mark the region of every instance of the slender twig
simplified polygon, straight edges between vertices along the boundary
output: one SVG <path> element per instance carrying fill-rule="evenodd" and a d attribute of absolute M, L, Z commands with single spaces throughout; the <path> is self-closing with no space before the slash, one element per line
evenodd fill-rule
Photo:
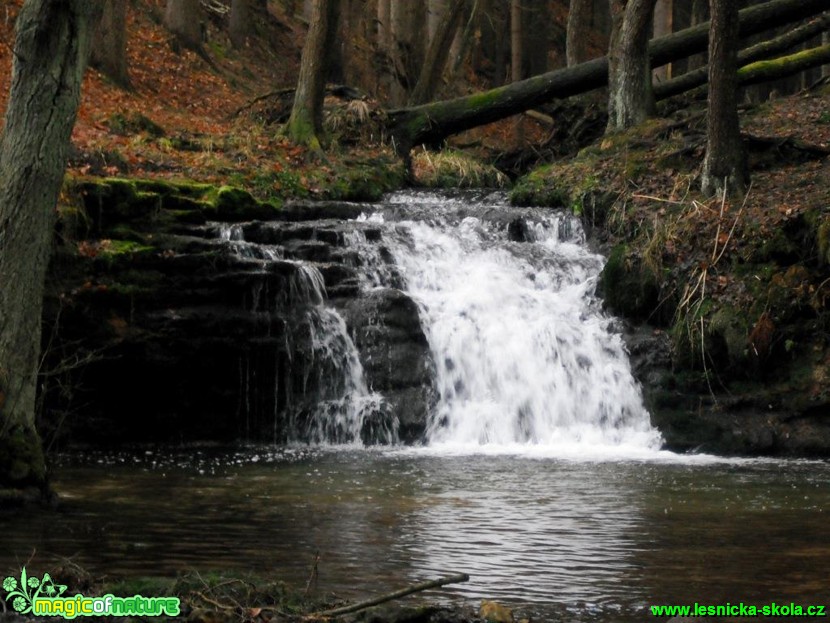
<path fill-rule="evenodd" d="M 724 178 L 723 193 L 720 210 L 714 242 L 712 256 L 712 260 L 714 263 L 718 250 L 718 241 L 721 229 L 721 225 L 726 202 L 728 181 L 728 177 Z"/>
<path fill-rule="evenodd" d="M 315 554 L 315 556 L 311 571 L 305 587 L 304 596 L 307 597 L 310 591 L 313 584 L 316 585 L 316 581 L 318 577 L 318 564 L 320 560 L 320 554 L 319 549 Z"/>
<path fill-rule="evenodd" d="M 469 575 L 465 573 L 454 574 L 454 575 L 420 583 L 374 598 L 353 604 L 317 613 L 313 616 L 327 616 L 332 617 L 355 612 L 418 592 L 432 588 L 435 588 L 454 583 L 465 582 L 469 580 Z"/>
<path fill-rule="evenodd" d="M 733 234 L 736 226 L 741 216 L 744 209 L 750 193 L 752 187 L 751 182 L 747 191 L 741 206 L 736 216 L 732 226 L 723 247 L 720 252 L 720 253 L 714 261 L 713 265 L 717 264 L 720 259 L 724 253 Z"/>

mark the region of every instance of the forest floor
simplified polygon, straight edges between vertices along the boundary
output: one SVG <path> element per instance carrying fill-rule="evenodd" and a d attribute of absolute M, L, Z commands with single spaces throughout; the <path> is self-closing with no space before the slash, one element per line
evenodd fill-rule
<path fill-rule="evenodd" d="M 92 67 L 85 75 L 81 107 L 74 129 L 67 173 L 71 176 L 121 176 L 186 180 L 244 186 L 264 200 L 272 196 L 326 198 L 326 189 L 335 184 L 343 168 L 360 161 L 388 167 L 398 163 L 383 134 L 381 105 L 367 96 L 354 100 L 328 96 L 325 123 L 331 139 L 323 164 L 283 137 L 280 123 L 287 119 L 300 59 L 305 26 L 299 17 L 284 14 L 281 3 L 270 3 L 269 18 L 258 23 L 258 32 L 244 49 L 233 49 L 224 31 L 223 18 L 215 16 L 208 22 L 208 39 L 204 47 L 218 71 L 191 50 L 178 48 L 162 25 L 164 0 L 144 0 L 132 4 L 128 16 L 128 61 L 130 89 L 121 88 Z M 14 19 L 23 0 L 10 0 L 0 21 L 0 111 L 4 111 L 10 86 Z M 512 120 L 466 135 L 459 143 L 497 148 L 514 129 Z M 467 185 L 504 184 L 492 170 L 478 171 L 471 159 L 449 161 Z M 428 176 L 433 160 L 421 154 L 414 159 L 418 171 Z M 525 130 L 530 140 L 542 138 L 545 129 L 531 121 Z"/>

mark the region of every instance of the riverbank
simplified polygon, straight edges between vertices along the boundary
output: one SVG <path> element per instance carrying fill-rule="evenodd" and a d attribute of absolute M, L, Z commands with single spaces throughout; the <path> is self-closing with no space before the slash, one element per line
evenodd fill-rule
<path fill-rule="evenodd" d="M 126 604 L 141 620 L 149 615 L 156 621 L 186 621 L 190 623 L 316 623 L 334 620 L 350 623 L 514 623 L 512 610 L 491 601 L 485 601 L 477 612 L 471 605 L 429 604 L 421 598 L 407 599 L 403 596 L 384 595 L 371 599 L 381 603 L 374 604 L 345 602 L 334 595 L 320 596 L 314 586 L 316 569 L 312 569 L 308 584 L 304 589 L 251 574 L 204 573 L 194 572 L 182 574 L 175 578 L 137 577 L 126 579 L 96 578 L 77 565 L 68 563 L 42 578 L 23 576 L 21 580 L 29 580 L 26 586 L 18 585 L 7 591 L 20 596 L 17 601 L 21 614 L 12 611 L 9 600 L 9 611 L 0 618 L 9 623 L 38 620 L 64 621 L 62 616 L 33 615 L 20 598 L 31 604 L 30 596 L 47 589 L 56 596 L 72 596 L 71 607 L 77 607 L 77 596 L 141 602 L 141 606 Z M 123 621 L 123 615 L 99 616 L 95 619 L 102 621 Z M 11 587 L 14 576 L 5 579 L 4 587 Z"/>
<path fill-rule="evenodd" d="M 830 93 L 827 86 L 744 110 L 742 126 L 753 183 L 743 200 L 701 197 L 697 186 L 705 148 L 705 116 L 693 106 L 668 119 L 655 120 L 627 133 L 608 136 L 571 159 L 544 166 L 519 181 L 511 194 L 514 203 L 566 207 L 581 215 L 596 244 L 609 258 L 599 286 L 608 309 L 625 320 L 633 366 L 642 384 L 654 425 L 661 429 L 669 449 L 745 455 L 829 456 L 830 452 L 830 349 L 830 254 L 830 119 L 827 115 Z"/>
<path fill-rule="evenodd" d="M 703 198 L 695 188 L 703 151 L 703 115 L 690 110 L 586 147 L 576 157 L 543 166 L 519 180 L 512 191 L 512 203 L 567 208 L 580 215 L 591 240 L 609 259 L 598 286 L 609 310 L 623 319 L 634 370 L 642 385 L 652 420 L 672 450 L 735 455 L 827 456 L 830 452 L 828 316 L 830 241 L 827 90 L 787 98 L 745 111 L 743 119 L 754 182 L 743 202 Z M 279 235 L 288 259 L 312 261 L 321 268 L 330 296 L 347 298 L 357 293 L 357 263 L 343 243 L 348 235 L 335 221 L 355 217 L 366 208 L 340 201 L 371 201 L 407 183 L 404 167 L 385 146 L 369 151 L 334 149 L 327 164 L 310 162 L 304 151 L 274 143 L 272 172 L 265 174 L 243 167 L 222 183 L 165 178 L 69 176 L 59 209 L 60 221 L 46 304 L 44 415 L 40 424 L 49 444 L 190 440 L 190 429 L 210 439 L 274 437 L 273 405 L 240 406 L 239 387 L 251 387 L 244 370 L 253 364 L 270 377 L 284 364 L 241 344 L 278 326 L 303 326 L 300 314 L 283 295 L 300 276 L 289 261 L 270 275 L 211 241 L 234 236 L 233 223 L 271 219 L 289 224 Z M 507 183 L 494 169 L 461 152 L 433 153 L 418 150 L 414 172 L 425 184 L 440 187 Z M 409 375 L 401 401 L 403 422 L 419 422 L 429 398 L 403 399 L 425 383 L 419 375 Z M 417 327 L 407 305 L 386 298 L 360 313 L 384 311 L 394 326 Z M 398 358 L 423 348 L 423 333 L 407 329 L 399 348 L 390 357 L 390 369 L 412 369 Z M 153 387 L 158 395 L 187 397 L 185 405 L 151 403 L 144 387 Z M 246 226 L 245 235 L 256 242 L 274 237 L 263 229 Z M 306 369 L 288 349 L 284 354 L 286 369 Z M 373 380 L 388 388 L 401 383 L 387 375 Z M 244 427 L 225 414 L 246 411 Z M 188 157 L 207 157 L 203 147 L 193 146 Z M 224 233 L 206 226 L 215 220 L 227 223 Z M 422 425 L 415 423 L 406 439 L 417 440 Z M 272 312 L 265 325 L 259 306 L 266 304 Z M 266 339 L 284 342 L 283 329 Z M 85 418 L 73 416 L 84 403 Z M 98 393 L 90 404 L 90 386 Z"/>

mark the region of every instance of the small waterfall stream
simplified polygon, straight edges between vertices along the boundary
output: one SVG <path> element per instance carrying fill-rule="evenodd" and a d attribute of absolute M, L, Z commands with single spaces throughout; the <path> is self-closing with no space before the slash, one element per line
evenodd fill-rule
<path fill-rule="evenodd" d="M 279 362 L 274 366 L 273 393 L 274 440 L 282 438 L 289 442 L 348 444 L 366 442 L 397 443 L 397 422 L 393 414 L 387 413 L 382 396 L 367 387 L 358 352 L 341 315 L 336 308 L 328 304 L 325 280 L 319 269 L 310 263 L 285 258 L 284 250 L 278 245 L 246 241 L 243 228 L 239 225 L 220 225 L 218 236 L 236 256 L 262 265 L 264 271 L 279 264 L 293 267 L 287 286 L 287 299 L 271 302 L 258 287 L 252 291 L 250 308 L 256 312 L 270 305 L 295 307 L 299 310 L 301 321 L 287 330 L 286 338 L 289 360 L 294 349 L 305 353 L 304 361 L 289 361 L 290 367 L 299 368 L 301 401 L 294 405 L 295 384 L 290 377 L 286 380 L 281 379 Z M 245 401 L 244 410 L 250 413 L 251 367 L 248 362 L 241 388 Z M 279 385 L 282 380 L 286 386 L 283 413 L 280 413 Z M 313 409 L 308 413 L 308 398 L 313 398 Z M 277 429 L 281 426 L 284 430 L 282 436 Z"/>
<path fill-rule="evenodd" d="M 464 193 L 453 197 L 423 192 L 400 192 L 345 224 L 338 222 L 336 235 L 325 230 L 326 238 L 336 239 L 345 262 L 358 277 L 357 297 L 371 297 L 373 292 L 394 292 L 414 301 L 431 358 L 430 367 L 436 400 L 429 405 L 421 439 L 434 446 L 491 447 L 529 446 L 555 448 L 563 452 L 586 447 L 633 447 L 646 450 L 660 447 L 660 434 L 651 427 L 621 339 L 593 293 L 604 259 L 588 249 L 579 220 L 561 211 L 509 207 L 503 193 Z M 332 264 L 293 259 L 280 244 L 246 241 L 245 226 L 225 226 L 218 234 L 237 256 L 267 265 L 292 263 L 291 298 L 302 303 L 309 343 L 305 377 L 313 381 L 301 387 L 319 392 L 312 414 L 287 410 L 288 441 L 396 443 L 398 422 L 396 411 L 367 380 L 361 358 L 355 339 L 354 327 L 347 326 L 349 303 L 328 301 L 324 273 Z M 282 239 L 274 224 L 266 238 Z M 368 325 L 383 325 L 385 318 L 369 318 Z"/>
<path fill-rule="evenodd" d="M 424 193 L 393 195 L 390 207 L 364 217 L 384 228 L 384 246 L 367 244 L 356 231 L 353 240 L 369 264 L 364 283 L 385 286 L 398 285 L 417 301 L 435 363 L 439 400 L 426 429 L 430 444 L 476 445 L 609 446 L 659 447 L 661 437 L 651 427 L 621 339 L 593 293 L 604 259 L 587 248 L 579 219 L 560 211 L 509 208 L 503 193 L 452 200 Z M 391 253 L 392 263 L 382 258 Z"/>

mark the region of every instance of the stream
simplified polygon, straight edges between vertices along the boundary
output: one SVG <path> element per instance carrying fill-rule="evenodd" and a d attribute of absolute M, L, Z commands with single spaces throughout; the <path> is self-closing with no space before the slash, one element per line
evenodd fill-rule
<path fill-rule="evenodd" d="M 385 304 L 411 305 L 417 327 L 391 356 L 367 339 L 410 316 L 366 317 L 359 333 L 353 326 L 355 302 L 329 296 L 323 273 L 331 267 L 286 257 L 278 223 L 211 227 L 218 243 L 265 271 L 277 263 L 299 265 L 291 296 L 304 305 L 309 344 L 302 384 L 266 380 L 251 365 L 241 371 L 240 414 L 272 419 L 275 441 L 280 434 L 287 444 L 223 446 L 149 446 L 127 451 L 84 451 L 57 456 L 53 483 L 63 502 L 57 511 L 29 510 L 17 515 L 0 514 L 0 570 L 12 574 L 24 564 L 35 574 L 50 571 L 68 559 L 97 575 L 171 575 L 190 570 L 250 571 L 304 587 L 317 552 L 320 557 L 315 591 L 355 600 L 453 572 L 468 572 L 471 581 L 408 599 L 497 599 L 540 621 L 641 621 L 650 619 L 649 604 L 826 603 L 830 557 L 830 464 L 821 461 L 727 459 L 703 455 L 678 455 L 662 450 L 660 432 L 652 427 L 615 320 L 604 313 L 594 292 L 604 259 L 588 248 L 578 219 L 557 211 L 508 207 L 502 194 L 401 192 L 355 218 L 342 241 L 360 279 L 352 288 Z M 409 428 L 423 431 L 414 447 L 401 444 L 401 411 L 419 400 L 426 417 Z M 316 407 L 309 409 L 305 388 L 315 388 Z M 254 292 L 252 310 L 260 310 L 265 299 Z M 418 367 L 418 375 L 395 375 L 407 366 Z"/>

